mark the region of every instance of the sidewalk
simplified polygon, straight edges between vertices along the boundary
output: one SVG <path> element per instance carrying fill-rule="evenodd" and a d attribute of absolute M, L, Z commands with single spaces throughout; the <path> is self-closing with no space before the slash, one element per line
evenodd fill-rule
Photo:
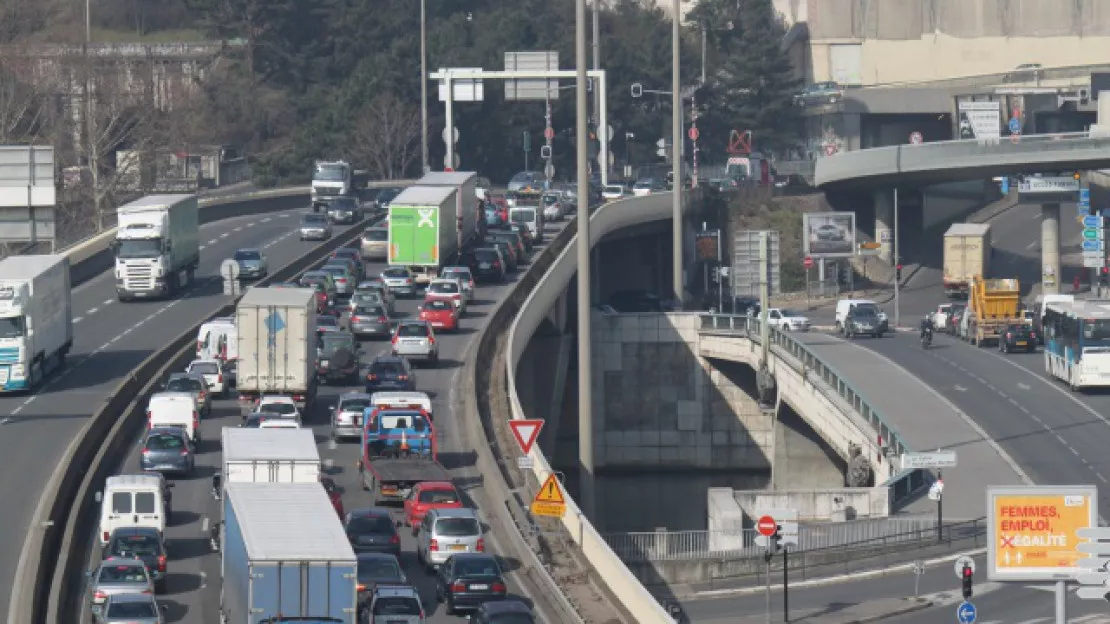
<path fill-rule="evenodd" d="M 879 621 L 889 618 L 894 618 L 931 607 L 932 603 L 928 601 L 918 601 L 911 598 L 887 598 L 863 602 L 853 605 L 832 605 L 816 609 L 792 609 L 790 613 L 790 622 L 798 624 L 860 624 Z M 729 616 L 721 618 L 699 619 L 700 624 L 766 624 L 767 618 L 765 612 L 757 615 Z M 773 611 L 775 615 L 771 621 L 782 622 L 782 613 L 781 596 L 777 596 L 777 600 L 773 600 Z"/>

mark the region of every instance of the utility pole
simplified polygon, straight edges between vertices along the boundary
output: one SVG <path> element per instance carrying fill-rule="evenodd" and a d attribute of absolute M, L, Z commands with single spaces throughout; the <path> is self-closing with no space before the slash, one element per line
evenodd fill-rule
<path fill-rule="evenodd" d="M 681 11 L 680 0 L 672 0 L 672 136 L 673 163 L 672 208 L 673 232 L 672 283 L 675 300 L 684 308 L 683 232 L 682 198 L 683 194 L 682 157 L 683 140 L 680 53 L 681 31 Z"/>
<path fill-rule="evenodd" d="M 421 74 L 421 145 L 422 175 L 430 171 L 429 162 L 427 84 L 428 79 L 427 60 L 427 31 L 426 0 L 420 0 L 420 52 Z"/>
<path fill-rule="evenodd" d="M 894 258 L 896 266 L 896 274 L 894 286 L 894 324 L 895 328 L 900 327 L 900 297 L 901 265 L 899 238 L 899 196 L 897 187 L 895 187 L 893 192 L 894 246 Z"/>
<path fill-rule="evenodd" d="M 691 122 L 692 162 L 692 176 L 691 187 L 696 188 L 698 184 L 699 137 L 700 138 L 697 128 L 698 113 L 696 101 L 696 96 L 693 92 L 691 95 L 691 112 L 692 118 Z"/>
<path fill-rule="evenodd" d="M 85 1 L 85 44 L 83 48 L 83 61 L 85 74 L 84 85 L 84 104 L 87 162 L 90 172 L 93 207 L 96 214 L 97 232 L 102 231 L 104 227 L 104 218 L 101 207 L 99 167 L 99 153 L 96 137 L 96 125 L 94 117 L 95 107 L 93 101 L 93 81 L 90 56 L 91 38 L 91 11 L 90 0 Z"/>
<path fill-rule="evenodd" d="M 706 59 L 707 57 L 707 27 L 703 24 L 700 31 L 701 39 L 701 80 L 700 78 L 701 85 L 704 85 L 707 79 Z"/>
<path fill-rule="evenodd" d="M 578 354 L 579 442 L 580 484 L 579 505 L 587 519 L 594 520 L 594 459 L 592 413 L 592 377 L 590 309 L 591 300 L 590 233 L 589 178 L 587 168 L 588 113 L 586 31 L 586 0 L 575 0 L 576 8 L 575 50 L 576 62 L 576 143 L 577 193 L 580 202 L 577 212 L 577 322 Z"/>

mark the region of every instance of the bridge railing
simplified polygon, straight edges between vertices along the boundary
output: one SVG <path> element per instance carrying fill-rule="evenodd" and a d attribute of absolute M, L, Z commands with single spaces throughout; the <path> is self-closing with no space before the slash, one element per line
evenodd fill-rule
<path fill-rule="evenodd" d="M 902 440 L 895 429 L 888 424 L 862 393 L 853 387 L 850 382 L 833 367 L 822 360 L 803 343 L 795 339 L 790 333 L 771 328 L 769 334 L 771 344 L 780 348 L 803 365 L 809 373 L 819 378 L 869 423 L 886 447 L 887 456 L 897 455 L 912 451 Z M 760 343 L 760 319 L 738 315 L 701 314 L 701 331 L 707 333 L 719 333 L 740 335 L 756 343 Z M 904 471 L 893 477 L 900 481 L 913 479 L 916 471 Z M 888 481 L 885 485 L 899 490 L 905 487 Z"/>

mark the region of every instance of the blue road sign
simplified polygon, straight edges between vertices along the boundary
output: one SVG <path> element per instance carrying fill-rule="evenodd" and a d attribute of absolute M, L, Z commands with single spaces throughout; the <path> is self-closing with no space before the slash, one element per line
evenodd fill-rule
<path fill-rule="evenodd" d="M 1082 251 L 1087 252 L 1099 252 L 1103 251 L 1103 241 L 1095 240 L 1082 240 Z"/>
<path fill-rule="evenodd" d="M 1003 177 L 1001 183 L 1001 190 L 1000 188 L 1002 194 L 1008 194 L 1010 189 L 1010 181 L 1009 177 Z"/>
<path fill-rule="evenodd" d="M 957 622 L 960 624 L 974 624 L 977 618 L 977 609 L 972 603 L 965 601 L 958 606 L 957 613 Z"/>
<path fill-rule="evenodd" d="M 1079 192 L 1079 201 L 1089 204 L 1090 200 L 1090 188 L 1081 188 Z"/>
<path fill-rule="evenodd" d="M 1090 214 L 1084 216 L 1083 221 L 1083 226 L 1086 228 L 1098 228 L 1102 227 L 1102 220 L 1101 216 L 1097 215 L 1088 215 Z"/>
<path fill-rule="evenodd" d="M 1021 123 L 1019 119 L 1014 117 L 1009 120 L 1008 126 L 1011 134 L 1016 134 L 1020 133 L 1021 129 Z"/>

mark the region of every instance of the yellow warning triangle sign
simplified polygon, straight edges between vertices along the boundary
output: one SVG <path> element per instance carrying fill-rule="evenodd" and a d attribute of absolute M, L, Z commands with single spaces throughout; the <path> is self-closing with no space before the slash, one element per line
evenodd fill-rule
<path fill-rule="evenodd" d="M 534 502 L 538 502 L 560 504 L 565 504 L 565 500 L 558 480 L 553 473 L 547 479 L 534 498 Z"/>

